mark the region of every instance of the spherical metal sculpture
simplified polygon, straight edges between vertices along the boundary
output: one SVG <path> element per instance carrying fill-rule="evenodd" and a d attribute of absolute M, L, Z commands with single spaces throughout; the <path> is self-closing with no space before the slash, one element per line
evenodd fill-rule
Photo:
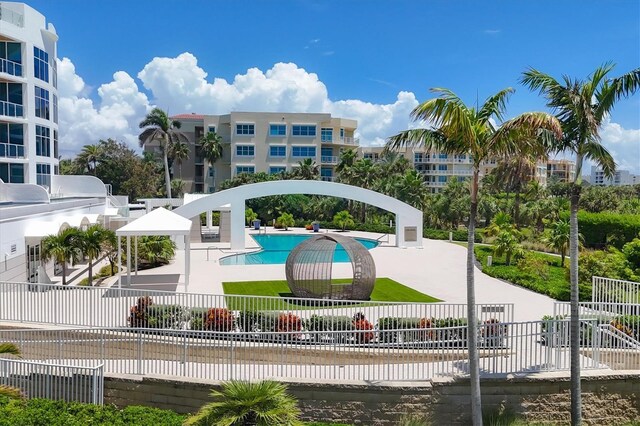
<path fill-rule="evenodd" d="M 289 287 L 294 295 L 298 297 L 351 300 L 368 300 L 374 287 L 376 275 L 374 261 L 367 248 L 353 238 L 334 234 L 324 234 L 309 238 L 295 247 L 288 256 L 286 263 L 286 276 Z M 332 268 L 335 250 L 339 244 L 344 249 L 350 260 L 353 271 L 353 279 L 351 283 L 342 284 L 332 283 Z"/>

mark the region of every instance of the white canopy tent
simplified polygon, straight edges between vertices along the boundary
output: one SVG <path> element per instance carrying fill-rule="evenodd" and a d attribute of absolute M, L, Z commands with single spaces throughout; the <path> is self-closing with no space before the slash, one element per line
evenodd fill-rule
<path fill-rule="evenodd" d="M 137 236 L 168 236 L 183 235 L 185 246 L 185 292 L 188 288 L 190 268 L 190 236 L 192 221 L 172 212 L 160 207 L 120 228 L 116 231 L 118 251 L 118 288 L 122 286 L 121 280 L 122 276 L 121 272 L 121 237 L 127 237 L 127 284 L 131 285 L 131 245 L 130 241 L 132 236 L 136 238 L 135 252 L 136 265 L 135 270 L 137 275 Z"/>

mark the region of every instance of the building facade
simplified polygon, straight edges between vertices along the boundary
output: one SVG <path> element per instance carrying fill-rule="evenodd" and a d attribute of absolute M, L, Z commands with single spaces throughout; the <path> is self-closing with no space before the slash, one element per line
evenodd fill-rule
<path fill-rule="evenodd" d="M 576 172 L 575 163 L 574 161 L 563 159 L 558 160 L 554 159 L 549 159 L 547 162 L 547 178 L 552 179 L 565 183 L 574 181 Z"/>
<path fill-rule="evenodd" d="M 27 183 L 41 185 L 50 191 L 51 185 L 51 176 L 58 173 L 58 111 L 56 53 L 58 37 L 52 23 L 47 23 L 44 16 L 24 3 L 0 2 L 0 179 L 7 183 Z"/>
<path fill-rule="evenodd" d="M 292 171 L 302 161 L 310 157 L 319 166 L 321 179 L 331 182 L 335 177 L 335 171 L 341 150 L 358 147 L 358 139 L 354 137 L 357 126 L 356 120 L 332 117 L 329 113 L 283 113 L 233 112 L 225 115 L 213 115 L 183 114 L 171 117 L 181 123 L 181 131 L 189 138 L 190 156 L 180 163 L 172 162 L 173 178 L 182 179 L 185 183 L 185 192 L 206 193 L 215 192 L 223 181 L 234 177 L 242 173 L 256 173 L 261 172 L 276 174 L 286 171 Z M 207 132 L 216 132 L 223 140 L 223 156 L 213 164 L 209 164 L 202 154 L 200 140 Z M 157 143 L 152 143 L 145 147 L 145 151 L 159 153 L 160 148 Z"/>
<path fill-rule="evenodd" d="M 592 185 L 601 186 L 616 186 L 633 185 L 640 182 L 640 178 L 636 175 L 632 174 L 627 170 L 616 170 L 612 178 L 605 175 L 602 169 L 595 166 L 591 166 L 591 175 L 589 181 Z"/>

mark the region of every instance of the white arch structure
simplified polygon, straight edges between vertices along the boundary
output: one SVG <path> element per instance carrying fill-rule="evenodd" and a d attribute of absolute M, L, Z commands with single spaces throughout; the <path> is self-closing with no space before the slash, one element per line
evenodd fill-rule
<path fill-rule="evenodd" d="M 231 250 L 240 250 L 245 248 L 245 200 L 266 196 L 298 194 L 304 194 L 330 196 L 354 200 L 378 207 L 396 215 L 396 247 L 422 247 L 422 231 L 423 215 L 422 211 L 396 199 L 380 193 L 354 186 L 338 183 L 310 180 L 281 180 L 249 184 L 240 186 L 208 195 L 183 205 L 173 212 L 188 219 L 193 218 L 203 212 L 230 207 L 231 217 Z"/>

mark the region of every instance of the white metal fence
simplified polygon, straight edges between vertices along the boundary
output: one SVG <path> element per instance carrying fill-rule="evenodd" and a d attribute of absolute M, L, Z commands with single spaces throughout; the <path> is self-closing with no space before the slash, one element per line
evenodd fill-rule
<path fill-rule="evenodd" d="M 292 316 L 303 322 L 311 321 L 335 324 L 352 323 L 356 315 L 374 325 L 382 319 L 387 323 L 412 322 L 416 324 L 422 319 L 467 318 L 467 304 L 422 303 L 354 301 L 252 296 L 218 295 L 170 292 L 164 291 L 90 287 L 74 287 L 46 284 L 14 283 L 0 283 L 0 321 L 5 321 L 86 327 L 125 327 L 130 326 L 146 328 L 206 330 L 224 331 L 245 330 L 248 324 L 241 320 L 251 313 L 260 312 L 264 322 L 277 323 L 280 315 L 287 315 L 289 322 Z M 513 304 L 483 304 L 476 307 L 478 320 L 483 321 L 513 322 L 514 313 Z M 257 324 L 261 329 L 265 324 Z"/>
<path fill-rule="evenodd" d="M 0 384 L 17 388 L 28 398 L 45 398 L 49 399 L 89 403 L 103 405 L 103 395 L 104 381 L 102 364 L 91 366 L 76 366 L 11 359 L 0 359 Z M 88 364 L 95 364 L 92 360 Z"/>
<path fill-rule="evenodd" d="M 59 362 L 101 362 L 107 373 L 145 375 L 163 375 L 217 380 L 278 378 L 297 379 L 401 381 L 425 380 L 437 376 L 455 376 L 468 374 L 467 328 L 463 325 L 437 327 L 424 323 L 424 328 L 366 329 L 309 331 L 231 332 L 118 328 L 106 329 L 24 329 L 0 330 L 0 340 L 17 344 L 26 358 Z M 481 371 L 483 375 L 565 370 L 569 368 L 569 323 L 565 319 L 514 323 L 488 323 L 477 326 Z M 606 339 L 595 321 L 583 321 L 581 333 L 581 368 L 640 368 L 640 351 L 623 342 L 620 336 Z M 616 341 L 615 353 L 602 345 Z"/>
<path fill-rule="evenodd" d="M 614 303 L 623 304 L 640 304 L 640 283 L 622 280 L 593 276 L 592 279 L 592 302 L 604 304 Z"/>

